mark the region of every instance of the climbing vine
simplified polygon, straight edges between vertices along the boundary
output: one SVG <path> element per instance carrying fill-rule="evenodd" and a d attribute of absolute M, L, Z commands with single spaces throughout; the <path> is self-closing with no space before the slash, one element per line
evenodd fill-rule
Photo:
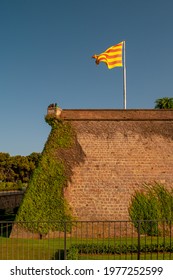
<path fill-rule="evenodd" d="M 62 150 L 70 149 L 74 143 L 75 135 L 70 123 L 57 120 L 52 117 L 46 117 L 45 120 L 52 128 L 48 139 L 43 150 L 40 162 L 38 166 L 35 170 L 31 179 L 23 201 L 19 209 L 16 219 L 18 221 L 24 222 L 23 226 L 32 232 L 36 232 L 41 235 L 46 234 L 51 230 L 53 231 L 58 230 L 63 230 L 64 222 L 65 221 L 71 220 L 72 217 L 67 202 L 64 197 L 63 192 L 67 184 L 68 176 L 67 168 L 66 164 L 58 154 L 58 150 Z"/>

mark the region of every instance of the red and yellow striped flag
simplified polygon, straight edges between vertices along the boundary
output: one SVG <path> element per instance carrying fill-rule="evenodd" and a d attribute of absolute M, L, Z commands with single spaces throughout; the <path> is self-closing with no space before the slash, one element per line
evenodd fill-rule
<path fill-rule="evenodd" d="M 107 49 L 106 51 L 98 55 L 94 55 L 91 57 L 96 59 L 96 64 L 99 64 L 100 62 L 104 62 L 106 63 L 108 68 L 111 69 L 115 67 L 122 67 L 123 65 L 122 58 L 123 42 L 120 42 L 120 43 Z"/>

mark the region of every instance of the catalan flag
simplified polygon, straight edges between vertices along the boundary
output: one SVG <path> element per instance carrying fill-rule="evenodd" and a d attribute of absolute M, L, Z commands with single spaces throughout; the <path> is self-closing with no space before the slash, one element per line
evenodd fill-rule
<path fill-rule="evenodd" d="M 96 64 L 99 64 L 100 62 L 104 62 L 106 63 L 108 68 L 111 69 L 115 67 L 122 67 L 123 65 L 122 58 L 123 42 L 120 42 L 120 43 L 107 49 L 106 51 L 98 55 L 94 55 L 91 57 L 96 59 Z"/>

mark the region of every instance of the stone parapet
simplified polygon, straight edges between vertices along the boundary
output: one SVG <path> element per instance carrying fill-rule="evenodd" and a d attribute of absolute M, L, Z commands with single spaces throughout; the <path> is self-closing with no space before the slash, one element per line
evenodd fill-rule
<path fill-rule="evenodd" d="M 172 109 L 168 110 L 145 109 L 146 110 L 134 109 L 121 110 L 105 109 L 63 109 L 61 113 L 61 119 L 68 120 L 97 120 L 95 121 L 102 120 L 142 120 L 173 120 L 173 111 Z"/>

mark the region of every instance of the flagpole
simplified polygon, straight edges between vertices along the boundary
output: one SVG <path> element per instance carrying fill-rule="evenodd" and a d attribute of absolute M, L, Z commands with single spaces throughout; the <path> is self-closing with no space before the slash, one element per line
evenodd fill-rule
<path fill-rule="evenodd" d="M 123 104 L 124 102 L 123 106 L 124 104 L 124 109 L 126 109 L 126 61 L 125 46 L 125 41 L 123 41 L 123 53 L 124 51 L 123 56 L 123 61 L 124 59 L 123 64 L 123 94 L 124 100 Z"/>

